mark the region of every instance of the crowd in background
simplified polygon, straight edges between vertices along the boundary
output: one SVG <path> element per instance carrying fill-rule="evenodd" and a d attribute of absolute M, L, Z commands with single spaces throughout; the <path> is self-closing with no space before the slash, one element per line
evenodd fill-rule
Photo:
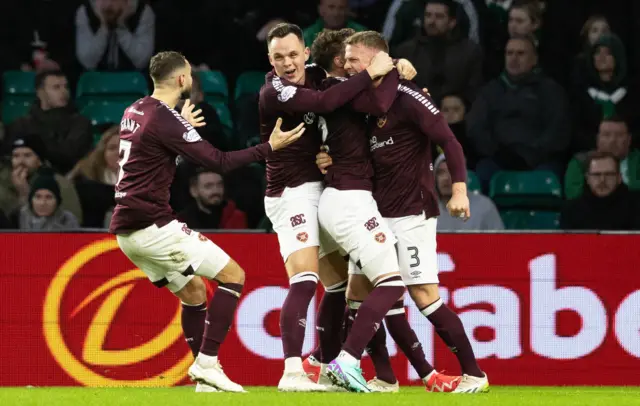
<path fill-rule="evenodd" d="M 627 0 L 373 0 L 265 1 L 93 0 L 88 1 L 26 0 L 0 3 L 0 71 L 35 71 L 35 99 L 28 113 L 0 128 L 3 160 L 0 164 L 0 227 L 27 230 L 65 230 L 107 227 L 114 204 L 113 193 L 118 171 L 118 122 L 96 125 L 76 107 L 73 97 L 79 77 L 86 71 L 146 71 L 150 57 L 159 50 L 176 50 L 184 53 L 197 72 L 221 70 L 232 89 L 243 71 L 269 71 L 265 40 L 268 29 L 285 20 L 302 26 L 307 47 L 322 29 L 379 30 L 389 41 L 392 57 L 409 59 L 419 72 L 414 82 L 428 89 L 464 149 L 469 171 L 478 177 L 477 191 L 470 194 L 472 219 L 465 223 L 447 216 L 444 206 L 451 195 L 451 182 L 445 157 L 434 154 L 434 173 L 442 207 L 438 230 L 499 230 L 505 228 L 505 206 L 491 199 L 498 174 L 509 171 L 545 173 L 561 185 L 562 204 L 556 206 L 558 227 L 569 229 L 640 230 L 640 143 L 637 136 L 640 124 L 640 1 Z M 225 176 L 184 162 L 178 165 L 170 203 L 180 218 L 196 229 L 229 229 L 268 228 L 262 205 L 264 174 L 261 164 L 243 168 Z M 247 94 L 227 100 L 236 125 L 226 129 L 217 110 L 206 101 L 196 75 L 191 98 L 204 113 L 207 124 L 201 131 L 203 138 L 224 151 L 248 146 L 258 133 L 257 93 Z"/>

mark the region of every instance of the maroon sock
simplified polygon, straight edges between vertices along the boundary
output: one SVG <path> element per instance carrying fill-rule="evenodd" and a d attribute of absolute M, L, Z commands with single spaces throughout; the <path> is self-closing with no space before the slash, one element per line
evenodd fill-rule
<path fill-rule="evenodd" d="M 404 306 L 404 301 L 400 300 L 394 305 L 392 309 L 385 318 L 385 322 L 391 336 L 405 355 L 418 374 L 420 378 L 424 378 L 430 374 L 434 369 L 426 359 L 422 346 L 415 332 L 411 327 L 406 317 Z"/>
<path fill-rule="evenodd" d="M 484 376 L 477 362 L 471 345 L 469 341 L 461 321 L 457 314 L 455 313 L 443 303 L 442 298 L 438 300 L 420 311 L 425 315 L 434 326 L 436 332 L 445 343 L 456 356 L 460 364 L 463 374 L 466 374 L 477 377 L 482 377 Z"/>
<path fill-rule="evenodd" d="M 353 300 L 346 300 L 350 303 L 345 309 L 343 317 L 343 324 L 341 340 L 341 345 L 344 345 L 351 330 L 354 321 L 357 314 L 357 310 L 362 302 Z M 356 307 L 350 307 L 354 305 Z"/>
<path fill-rule="evenodd" d="M 326 288 L 325 292 L 319 306 L 316 324 L 319 338 L 319 346 L 312 354 L 316 359 L 322 363 L 328 363 L 337 357 L 340 351 L 341 345 L 341 331 L 343 323 L 343 318 L 345 306 L 345 295 L 347 280 Z"/>
<path fill-rule="evenodd" d="M 182 304 L 181 323 L 185 339 L 191 350 L 194 358 L 198 355 L 203 338 L 207 306 L 205 301 L 204 303 L 197 305 Z"/>
<path fill-rule="evenodd" d="M 210 356 L 217 356 L 219 351 L 220 346 L 224 340 L 232 324 L 243 285 L 234 283 L 228 283 L 224 284 L 220 283 L 214 295 L 209 304 L 206 316 L 204 331 L 204 338 L 200 350 L 204 354 Z"/>
<path fill-rule="evenodd" d="M 403 294 L 405 289 L 400 276 L 392 276 L 379 282 L 359 308 L 351 330 L 342 349 L 359 360 L 365 348 L 380 326 L 385 315 L 393 305 Z"/>
<path fill-rule="evenodd" d="M 302 350 L 305 334 L 306 321 L 309 304 L 316 292 L 318 278 L 316 274 L 312 272 L 305 272 L 294 275 L 290 280 L 290 288 L 281 310 L 280 321 L 281 336 L 282 340 L 285 359 L 293 357 L 301 357 Z"/>
<path fill-rule="evenodd" d="M 367 351 L 374 365 L 377 378 L 388 383 L 393 384 L 397 382 L 393 369 L 391 365 L 388 350 L 386 346 L 386 334 L 384 326 L 381 325 L 372 338 L 365 350 Z"/>

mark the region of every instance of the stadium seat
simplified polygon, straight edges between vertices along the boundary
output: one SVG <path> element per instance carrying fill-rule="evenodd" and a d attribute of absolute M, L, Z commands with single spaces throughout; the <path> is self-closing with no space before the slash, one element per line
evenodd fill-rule
<path fill-rule="evenodd" d="M 132 103 L 123 101 L 124 102 L 115 102 L 93 103 L 86 105 L 81 111 L 82 114 L 91 120 L 93 126 L 98 126 L 111 123 L 118 124 L 120 123 L 124 114 L 124 110 Z"/>
<path fill-rule="evenodd" d="M 481 193 L 481 186 L 480 182 L 475 173 L 475 172 L 468 170 L 467 173 L 467 184 L 468 192 L 471 193 L 477 194 Z"/>
<path fill-rule="evenodd" d="M 248 71 L 243 73 L 238 77 L 235 89 L 235 99 L 239 98 L 245 94 L 257 94 L 265 83 L 265 72 L 253 71 Z"/>
<path fill-rule="evenodd" d="M 35 98 L 35 72 L 7 71 L 3 73 L 3 92 L 6 98 L 8 96 L 30 96 L 31 98 Z"/>
<path fill-rule="evenodd" d="M 2 108 L 2 120 L 5 125 L 10 124 L 18 118 L 25 116 L 28 112 L 34 100 L 30 97 L 5 97 Z"/>
<path fill-rule="evenodd" d="M 80 77 L 77 88 L 77 94 L 78 104 L 82 106 L 86 105 L 90 100 L 109 100 L 118 102 L 127 100 L 131 103 L 139 98 L 146 96 L 148 93 L 147 83 L 143 75 L 139 72 L 85 72 Z"/>
<path fill-rule="evenodd" d="M 501 211 L 501 216 L 506 229 L 515 230 L 555 230 L 559 229 L 560 219 L 560 215 L 558 212 L 548 211 L 513 210 Z"/>
<path fill-rule="evenodd" d="M 548 209 L 557 209 L 561 207 L 563 203 L 560 183 L 554 173 L 547 171 L 500 171 L 493 176 L 490 185 L 490 196 L 499 208 L 510 208 L 533 209 L 541 208 Z"/>
<path fill-rule="evenodd" d="M 229 93 L 227 80 L 223 73 L 219 71 L 199 71 L 198 74 L 202 83 L 202 90 L 205 96 L 205 100 L 211 103 L 221 101 L 226 103 L 228 101 Z"/>
<path fill-rule="evenodd" d="M 231 113 L 226 103 L 221 101 L 216 102 L 212 102 L 211 105 L 215 108 L 220 120 L 220 121 L 225 128 L 231 131 L 233 130 L 233 122 L 232 118 Z"/>

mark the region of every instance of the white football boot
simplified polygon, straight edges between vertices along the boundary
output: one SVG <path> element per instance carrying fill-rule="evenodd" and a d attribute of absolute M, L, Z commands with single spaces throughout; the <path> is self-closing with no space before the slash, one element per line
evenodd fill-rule
<path fill-rule="evenodd" d="M 195 390 L 196 393 L 204 393 L 219 392 L 217 389 L 209 385 L 202 383 L 197 383 Z"/>
<path fill-rule="evenodd" d="M 224 392 L 245 392 L 242 386 L 230 380 L 226 375 L 216 357 L 215 363 L 203 361 L 199 355 L 188 370 L 188 374 L 193 381 L 206 384 Z"/>
<path fill-rule="evenodd" d="M 375 377 L 368 381 L 367 385 L 372 392 L 389 393 L 395 393 L 399 392 L 399 384 L 397 381 L 393 384 L 386 382 Z"/>
<path fill-rule="evenodd" d="M 327 392 L 348 392 L 346 389 L 340 386 L 333 384 L 327 373 L 327 364 L 321 364 L 320 371 L 318 381 L 319 384 L 325 386 Z"/>
<path fill-rule="evenodd" d="M 485 377 L 475 377 L 464 374 L 459 384 L 453 393 L 485 393 L 489 392 L 489 384 L 488 377 L 485 372 Z"/>
<path fill-rule="evenodd" d="M 305 372 L 302 370 L 297 372 L 285 372 L 279 382 L 278 387 L 278 391 L 283 392 L 326 392 L 327 388 L 323 385 L 313 382 Z"/>

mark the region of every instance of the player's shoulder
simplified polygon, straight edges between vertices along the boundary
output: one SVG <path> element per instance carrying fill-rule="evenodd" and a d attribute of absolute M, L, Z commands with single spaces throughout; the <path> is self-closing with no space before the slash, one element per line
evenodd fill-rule
<path fill-rule="evenodd" d="M 432 98 L 413 82 L 406 80 L 401 80 L 398 87 L 398 98 L 403 106 L 415 108 L 415 107 L 427 109 L 429 111 L 434 114 L 438 114 L 439 112 Z"/>
<path fill-rule="evenodd" d="M 322 90 L 326 89 L 343 82 L 347 80 L 347 78 L 343 77 L 335 77 L 331 76 L 324 79 L 321 83 L 320 89 Z"/>

